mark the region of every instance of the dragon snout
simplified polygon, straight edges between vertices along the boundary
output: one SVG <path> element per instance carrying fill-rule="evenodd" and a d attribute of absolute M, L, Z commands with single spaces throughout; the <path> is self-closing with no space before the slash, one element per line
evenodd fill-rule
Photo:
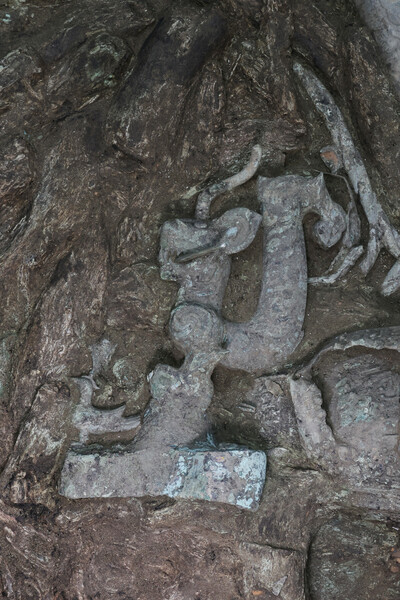
<path fill-rule="evenodd" d="M 344 211 L 338 204 L 330 211 L 326 217 L 325 216 L 318 220 L 313 227 L 313 236 L 319 245 L 324 248 L 330 248 L 336 244 L 340 239 L 346 228 L 346 216 Z"/>

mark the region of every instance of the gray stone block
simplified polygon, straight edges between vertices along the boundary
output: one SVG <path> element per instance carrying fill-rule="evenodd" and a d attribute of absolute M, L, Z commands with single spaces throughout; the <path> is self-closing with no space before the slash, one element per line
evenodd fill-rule
<path fill-rule="evenodd" d="M 181 449 L 173 450 L 167 453 L 158 452 L 151 455 L 147 452 L 129 451 L 102 454 L 98 453 L 86 454 L 71 450 L 67 456 L 61 476 L 59 490 L 60 494 L 70 498 L 113 497 L 135 497 L 149 495 L 164 495 L 183 498 L 200 499 L 231 504 L 244 508 L 254 510 L 258 508 L 265 480 L 266 464 L 266 456 L 264 452 L 235 447 L 200 450 Z M 164 475 L 161 480 L 157 476 L 157 472 Z M 165 473 L 170 474 L 165 479 Z"/>

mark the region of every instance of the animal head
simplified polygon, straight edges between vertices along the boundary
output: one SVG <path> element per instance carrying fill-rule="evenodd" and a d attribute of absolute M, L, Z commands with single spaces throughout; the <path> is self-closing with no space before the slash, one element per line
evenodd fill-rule
<path fill-rule="evenodd" d="M 216 255 L 224 257 L 237 253 L 249 246 L 254 239 L 262 218 L 259 214 L 245 208 L 236 208 L 228 211 L 218 218 L 208 221 L 188 220 L 178 219 L 165 223 L 161 232 L 161 246 L 159 258 L 161 266 L 161 275 L 162 279 L 179 280 L 193 267 L 193 263 L 203 266 L 214 259 Z"/>
<path fill-rule="evenodd" d="M 224 213 L 220 218 L 210 220 L 210 207 L 213 199 L 222 193 L 233 189 L 249 180 L 256 172 L 260 163 L 262 155 L 261 147 L 257 145 L 253 147 L 249 161 L 240 172 L 221 182 L 212 185 L 201 192 L 197 200 L 196 211 L 196 218 L 192 220 L 181 220 L 169 221 L 163 226 L 161 234 L 161 248 L 159 257 L 161 265 L 161 278 L 181 281 L 190 270 L 196 276 L 201 268 L 209 262 L 213 262 L 217 255 L 221 264 L 225 258 L 246 248 L 253 240 L 261 221 L 260 215 L 245 208 L 232 209 Z"/>

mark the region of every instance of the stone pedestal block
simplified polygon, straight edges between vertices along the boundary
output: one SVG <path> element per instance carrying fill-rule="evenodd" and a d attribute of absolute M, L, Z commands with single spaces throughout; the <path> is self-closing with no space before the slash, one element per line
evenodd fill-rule
<path fill-rule="evenodd" d="M 222 502 L 253 510 L 258 508 L 265 479 L 266 465 L 266 455 L 262 452 L 239 447 L 231 447 L 216 449 L 177 449 L 157 452 L 131 451 L 84 454 L 73 450 L 68 453 L 61 476 L 59 491 L 61 495 L 71 498 L 116 497 L 136 497 L 148 495 L 164 495 L 183 498 L 200 499 L 217 502 Z"/>

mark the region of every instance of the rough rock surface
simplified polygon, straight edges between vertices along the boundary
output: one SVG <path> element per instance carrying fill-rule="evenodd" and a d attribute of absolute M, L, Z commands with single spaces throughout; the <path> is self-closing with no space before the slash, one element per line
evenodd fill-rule
<path fill-rule="evenodd" d="M 332 600 L 338 600 L 349 595 L 356 600 L 365 598 L 384 597 L 390 600 L 398 598 L 400 591 L 400 582 L 396 571 L 395 547 L 398 540 L 397 535 L 390 531 L 384 524 L 372 520 L 361 521 L 348 515 L 330 521 L 321 527 L 311 545 L 309 568 L 308 572 L 311 585 L 311 597 L 317 600 L 325 598 L 327 593 Z M 334 549 L 335 547 L 340 548 L 340 552 Z M 381 590 L 385 590 L 383 595 Z"/>
<path fill-rule="evenodd" d="M 393 76 L 396 82 L 397 88 L 400 94 L 400 2 L 397 0 L 356 0 L 356 3 L 359 7 L 362 15 L 367 23 L 374 33 L 377 40 L 390 67 Z"/>
<path fill-rule="evenodd" d="M 167 325 L 177 292 L 176 284 L 161 280 L 158 261 L 161 226 L 170 219 L 193 218 L 198 191 L 239 171 L 254 144 L 262 145 L 261 177 L 316 176 L 327 169 L 319 151 L 333 142 L 327 128 L 293 73 L 293 62 L 299 61 L 315 73 L 335 98 L 363 159 L 378 198 L 393 224 L 399 229 L 400 102 L 395 82 L 377 41 L 350 0 L 112 0 L 31 1 L 8 0 L 0 9 L 0 593 L 11 600 L 275 600 L 397 599 L 400 585 L 399 360 L 397 349 L 356 347 L 326 352 L 312 368 L 312 380 L 294 378 L 328 340 L 343 332 L 400 325 L 399 293 L 383 298 L 379 289 L 394 260 L 383 251 L 366 279 L 357 266 L 332 286 L 308 286 L 303 339 L 291 361 L 276 373 L 254 373 L 218 366 L 213 375 L 214 394 L 206 424 L 216 443 L 241 445 L 268 453 L 267 479 L 258 511 L 208 501 L 166 497 L 66 499 L 57 493 L 60 475 L 67 451 L 80 438 L 75 420 L 83 381 L 91 385 L 92 406 L 132 419 L 125 431 L 87 430 L 92 444 L 129 446 L 140 433 L 149 399 L 147 377 L 160 362 L 177 369 L 183 357 L 172 345 Z M 224 319 L 243 323 L 251 319 L 257 307 L 262 275 L 262 232 L 234 258 L 221 309 Z M 214 201 L 211 218 L 240 207 L 259 212 L 254 179 Z M 309 276 L 321 276 L 336 256 L 337 246 L 323 252 L 310 236 L 315 218 L 309 214 L 304 225 Z M 346 208 L 350 199 L 344 180 L 326 176 L 325 182 L 334 200 Z M 113 349 L 109 361 L 95 362 L 93 353 L 107 339 Z M 361 242 L 367 244 L 366 222 L 361 222 Z"/>
<path fill-rule="evenodd" d="M 167 458 L 169 479 L 166 485 L 161 468 L 167 460 L 160 451 L 156 452 L 143 451 L 100 454 L 95 452 L 87 454 L 68 452 L 61 475 L 59 492 L 69 498 L 120 497 L 131 497 L 163 495 L 173 498 L 197 499 L 226 503 L 257 511 L 264 485 L 266 466 L 266 458 L 263 452 L 231 447 L 223 449 L 174 450 Z M 150 460 L 153 464 L 149 477 L 147 464 Z"/>

